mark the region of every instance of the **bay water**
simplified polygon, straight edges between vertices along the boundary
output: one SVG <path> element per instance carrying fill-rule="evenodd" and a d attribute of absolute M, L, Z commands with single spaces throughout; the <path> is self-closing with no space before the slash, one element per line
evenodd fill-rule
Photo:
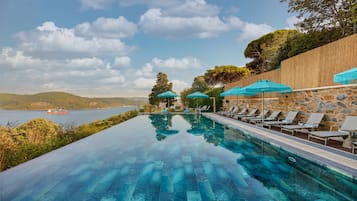
<path fill-rule="evenodd" d="M 19 125 L 36 118 L 44 118 L 52 121 L 63 126 L 72 125 L 77 126 L 82 124 L 89 123 L 94 121 L 103 119 L 119 114 L 124 113 L 128 111 L 138 109 L 134 106 L 125 106 L 127 107 L 122 107 L 102 109 L 78 110 L 70 110 L 68 114 L 63 115 L 59 114 L 47 114 L 47 111 L 41 110 L 0 110 L 0 126 L 6 126 L 8 125 L 12 127 Z"/>

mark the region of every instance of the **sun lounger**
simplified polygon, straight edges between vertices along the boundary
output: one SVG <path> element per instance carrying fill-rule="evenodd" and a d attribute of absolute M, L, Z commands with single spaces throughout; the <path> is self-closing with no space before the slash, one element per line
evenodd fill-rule
<path fill-rule="evenodd" d="M 264 125 L 262 126 L 267 126 L 270 130 L 272 126 L 288 125 L 293 123 L 298 113 L 299 112 L 294 111 L 290 111 L 287 115 L 286 118 L 280 121 L 272 121 L 264 122 Z"/>
<path fill-rule="evenodd" d="M 236 114 L 239 110 L 238 106 L 236 106 L 236 108 L 228 114 L 225 116 L 231 117 Z"/>
<path fill-rule="evenodd" d="M 276 120 L 281 112 L 282 111 L 275 111 L 271 113 L 270 116 L 269 116 L 265 118 L 264 117 L 264 121 L 272 121 Z M 262 118 L 253 118 L 252 120 L 251 118 L 249 122 L 255 124 L 262 121 Z"/>
<path fill-rule="evenodd" d="M 241 111 L 237 112 L 231 116 L 233 117 L 231 118 L 235 118 L 236 120 L 236 116 L 238 116 L 245 115 L 248 111 L 248 109 L 247 108 L 243 108 Z"/>
<path fill-rule="evenodd" d="M 208 105 L 205 111 L 208 111 L 211 107 L 212 106 Z"/>
<path fill-rule="evenodd" d="M 319 139 L 324 141 L 324 143 L 326 146 L 329 139 L 329 138 L 336 137 L 346 137 L 348 136 L 350 132 L 357 131 L 357 116 L 347 116 L 341 127 L 339 131 L 319 131 L 309 132 L 308 137 L 308 139 L 313 138 Z"/>
<path fill-rule="evenodd" d="M 254 116 L 254 115 L 258 110 L 255 108 L 254 108 L 247 114 L 243 113 L 245 114 L 237 114 L 232 117 L 235 119 L 239 119 L 243 117 L 250 117 Z M 247 110 L 245 107 L 246 111 L 247 111 Z"/>
<path fill-rule="evenodd" d="M 224 116 L 225 114 L 229 113 L 234 110 L 234 108 L 237 106 L 232 106 L 226 111 L 220 111 L 219 114 Z"/>
<path fill-rule="evenodd" d="M 250 122 L 251 119 L 262 119 L 262 117 L 265 118 L 265 117 L 269 112 L 269 110 L 264 110 L 264 111 L 259 114 L 259 115 L 256 116 L 252 115 L 254 116 L 243 117 L 242 116 L 241 121 L 248 122 Z"/>
<path fill-rule="evenodd" d="M 318 128 L 318 127 L 324 116 L 324 114 L 320 113 L 312 113 L 306 123 L 301 125 L 290 125 L 282 126 L 281 128 L 281 132 L 285 131 L 289 132 L 293 135 L 294 135 L 296 131 L 310 131 L 314 129 Z"/>

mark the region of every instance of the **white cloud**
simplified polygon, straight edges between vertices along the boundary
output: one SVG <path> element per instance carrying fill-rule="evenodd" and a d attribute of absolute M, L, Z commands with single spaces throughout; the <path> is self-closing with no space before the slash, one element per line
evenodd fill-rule
<path fill-rule="evenodd" d="M 116 67 L 126 67 L 130 66 L 131 61 L 130 57 L 126 56 L 122 57 L 115 57 L 114 64 L 112 64 Z"/>
<path fill-rule="evenodd" d="M 183 1 L 181 0 L 145 0 L 119 0 L 120 5 L 125 6 L 140 5 L 146 5 L 150 7 L 169 7 L 177 5 L 181 3 Z"/>
<path fill-rule="evenodd" d="M 152 59 L 151 64 L 152 65 L 156 67 L 164 68 L 181 69 L 186 69 L 199 68 L 202 66 L 200 61 L 196 58 L 190 57 L 186 57 L 178 59 L 174 58 L 170 58 L 165 60 L 160 59 L 155 57 L 155 58 Z"/>
<path fill-rule="evenodd" d="M 54 22 L 49 22 L 44 23 L 33 31 L 29 32 L 22 32 L 17 35 L 20 40 L 20 49 L 28 53 L 39 56 L 48 56 L 57 57 L 60 55 L 64 57 L 83 55 L 99 56 L 102 55 L 113 55 L 115 54 L 126 55 L 134 49 L 127 46 L 119 39 L 104 38 L 99 36 L 89 38 L 83 37 L 76 35 L 74 29 L 64 28 L 57 27 Z"/>
<path fill-rule="evenodd" d="M 107 64 L 101 59 L 94 57 L 90 58 L 82 58 L 70 59 L 66 60 L 64 65 L 73 68 L 105 68 Z"/>
<path fill-rule="evenodd" d="M 266 24 L 258 24 L 248 23 L 244 23 L 243 27 L 242 28 L 242 33 L 239 37 L 239 40 L 251 40 L 256 39 L 264 35 L 273 31 L 275 30 L 270 26 Z"/>
<path fill-rule="evenodd" d="M 80 0 L 82 7 L 82 8 L 87 9 L 89 8 L 97 10 L 102 9 L 104 9 L 111 4 L 112 4 L 114 0 Z"/>
<path fill-rule="evenodd" d="M 135 75 L 143 77 L 152 77 L 153 75 L 153 68 L 152 64 L 148 63 L 146 63 L 143 67 L 135 72 Z"/>
<path fill-rule="evenodd" d="M 286 23 L 288 27 L 288 29 L 295 29 L 298 27 L 295 27 L 295 23 L 296 24 L 303 21 L 305 19 L 301 18 L 300 19 L 295 16 L 292 16 L 286 19 Z"/>
<path fill-rule="evenodd" d="M 17 69 L 17 68 L 21 69 L 33 66 L 38 66 L 42 64 L 42 62 L 40 59 L 36 59 L 29 56 L 25 56 L 23 52 L 24 51 L 17 51 L 11 48 L 3 48 L 0 54 L 0 66 L 1 66 L 5 69 Z"/>
<path fill-rule="evenodd" d="M 163 14 L 168 16 L 175 17 L 199 17 L 197 16 L 206 17 L 212 17 L 217 16 L 219 12 L 219 8 L 215 5 L 207 4 L 205 0 L 188 0 L 183 3 L 181 3 L 175 6 L 170 7 L 163 11 Z"/>
<path fill-rule="evenodd" d="M 95 88 L 100 86 L 104 86 L 108 84 L 121 84 L 125 82 L 125 78 L 120 71 L 112 68 L 111 64 L 99 58 L 94 57 L 86 58 L 62 59 L 55 59 L 51 60 L 34 58 L 30 56 L 25 56 L 23 52 L 14 50 L 10 48 L 3 48 L 0 53 L 0 67 L 3 71 L 3 76 L 5 76 L 7 80 L 0 80 L 0 85 L 3 87 L 14 87 L 18 90 L 23 89 L 22 94 L 28 90 L 34 91 L 34 89 L 45 90 L 59 90 L 78 89 Z"/>
<path fill-rule="evenodd" d="M 123 38 L 132 37 L 137 31 L 137 25 L 129 21 L 124 17 L 121 16 L 117 18 L 105 18 L 101 17 L 95 20 L 95 21 L 91 23 L 87 22 L 83 23 L 80 24 L 75 27 L 75 33 L 80 36 L 85 36 L 109 38 Z"/>
<path fill-rule="evenodd" d="M 183 89 L 191 87 L 190 86 L 190 85 L 184 81 L 180 80 L 174 80 L 170 81 L 173 83 L 173 90 L 178 93 L 182 91 L 183 91 Z"/>
<path fill-rule="evenodd" d="M 241 31 L 240 36 L 239 34 L 238 40 L 245 40 L 247 41 L 259 38 L 260 37 L 263 35 L 271 32 L 274 31 L 274 28 L 269 25 L 265 24 L 256 24 L 243 21 L 239 18 L 234 16 L 230 16 L 232 17 L 227 18 L 227 25 L 232 29 L 236 29 Z"/>
<path fill-rule="evenodd" d="M 134 84 L 136 88 L 146 89 L 150 89 L 151 88 L 155 85 L 156 79 L 154 78 L 139 78 L 135 80 L 134 79 Z"/>
<path fill-rule="evenodd" d="M 125 82 L 125 78 L 124 77 L 120 75 L 116 75 L 116 76 L 105 78 L 101 80 L 100 81 L 106 84 L 119 84 Z"/>
<path fill-rule="evenodd" d="M 239 40 L 250 40 L 261 36 L 274 30 L 272 27 L 266 24 L 256 24 L 243 21 L 237 17 L 233 16 L 222 19 L 219 16 L 219 9 L 215 5 L 207 4 L 205 0 L 195 0 L 193 1 L 185 1 L 176 6 L 168 8 L 153 8 L 146 11 L 140 18 L 139 25 L 145 34 L 167 38 L 208 38 L 217 36 L 221 33 L 235 29 L 240 31 Z"/>
<path fill-rule="evenodd" d="M 218 16 L 212 17 L 207 16 L 205 17 L 197 16 L 199 17 L 174 17 L 168 16 L 164 16 L 161 9 L 150 9 L 140 17 L 140 21 L 139 23 L 141 27 L 146 34 L 158 36 L 166 38 L 206 38 L 216 36 L 218 33 L 229 30 L 225 23 L 220 20 Z"/>

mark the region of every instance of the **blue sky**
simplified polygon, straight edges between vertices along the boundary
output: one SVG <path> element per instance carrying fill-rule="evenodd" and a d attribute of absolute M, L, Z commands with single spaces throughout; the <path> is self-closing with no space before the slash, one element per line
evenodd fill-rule
<path fill-rule="evenodd" d="M 27 94 L 49 91 L 63 91 L 90 97 L 136 96 L 145 97 L 150 93 L 158 72 L 164 72 L 173 83 L 176 93 L 190 86 L 194 78 L 217 65 L 229 65 L 244 66 L 248 61 L 242 53 L 249 42 L 265 34 L 278 29 L 292 28 L 296 18 L 288 12 L 287 4 L 274 0 L 83 0 L 65 0 L 59 1 L 37 0 L 1 0 L 0 5 L 0 82 L 0 92 Z"/>

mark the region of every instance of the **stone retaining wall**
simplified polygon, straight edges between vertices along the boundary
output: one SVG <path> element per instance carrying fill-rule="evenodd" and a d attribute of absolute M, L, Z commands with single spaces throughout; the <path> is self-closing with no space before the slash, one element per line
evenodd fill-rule
<path fill-rule="evenodd" d="M 326 87 L 311 89 L 298 90 L 288 94 L 279 94 L 269 95 L 265 100 L 265 109 L 274 110 L 281 110 L 282 112 L 281 118 L 285 118 L 286 114 L 291 110 L 300 111 L 296 120 L 306 122 L 310 114 L 316 112 L 325 114 L 325 117 L 320 126 L 319 130 L 328 130 L 333 126 L 333 130 L 337 130 L 343 122 L 346 116 L 357 116 L 357 84 L 353 85 L 346 85 Z M 257 108 L 261 109 L 261 101 L 260 97 L 252 98 L 244 98 L 238 97 L 238 103 L 239 107 Z M 229 103 L 225 104 L 225 108 L 228 108 L 232 105 L 236 105 L 237 101 L 236 97 L 229 97 Z"/>

